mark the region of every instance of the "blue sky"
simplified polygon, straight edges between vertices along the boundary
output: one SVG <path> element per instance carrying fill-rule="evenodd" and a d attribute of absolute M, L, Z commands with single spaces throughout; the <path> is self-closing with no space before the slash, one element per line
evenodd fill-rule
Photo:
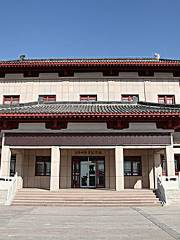
<path fill-rule="evenodd" d="M 180 0 L 32 0 L 28 1 L 24 0 L 0 0 L 0 59 L 16 59 L 21 54 L 26 54 L 28 58 L 52 58 L 75 57 L 152 57 L 155 52 L 160 53 L 162 58 L 167 58 L 180 59 Z"/>

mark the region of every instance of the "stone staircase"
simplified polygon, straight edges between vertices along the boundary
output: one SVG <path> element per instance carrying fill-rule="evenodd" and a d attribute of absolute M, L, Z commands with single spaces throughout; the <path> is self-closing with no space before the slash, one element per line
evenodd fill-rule
<path fill-rule="evenodd" d="M 17 206 L 90 206 L 110 207 L 129 206 L 160 206 L 160 203 L 154 192 L 151 190 L 126 190 L 118 192 L 112 190 L 82 189 L 63 189 L 56 192 L 51 192 L 47 190 L 33 189 L 22 189 L 18 191 L 12 205 Z"/>

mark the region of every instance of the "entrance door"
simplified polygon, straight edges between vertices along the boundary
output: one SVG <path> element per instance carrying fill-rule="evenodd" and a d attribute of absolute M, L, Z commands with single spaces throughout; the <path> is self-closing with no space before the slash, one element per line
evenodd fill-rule
<path fill-rule="evenodd" d="M 96 164 L 91 162 L 91 161 L 87 160 L 89 161 L 81 161 L 80 166 L 81 171 L 80 172 L 80 187 L 95 187 L 96 185 Z"/>
<path fill-rule="evenodd" d="M 80 188 L 78 187 L 87 188 L 104 188 L 105 186 L 105 160 L 104 156 L 72 156 L 72 188 Z"/>

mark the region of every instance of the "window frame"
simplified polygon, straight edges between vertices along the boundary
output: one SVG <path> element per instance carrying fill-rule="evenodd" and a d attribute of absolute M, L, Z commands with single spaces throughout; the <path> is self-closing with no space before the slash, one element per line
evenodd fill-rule
<path fill-rule="evenodd" d="M 139 102 L 139 94 L 121 94 L 121 101 L 124 102 L 133 102 L 133 98 L 136 97 L 138 100 Z"/>
<path fill-rule="evenodd" d="M 158 97 L 158 103 L 161 104 L 175 104 L 175 95 L 163 95 L 159 94 Z M 172 102 L 173 103 L 169 103 L 168 100 L 170 100 L 171 98 Z M 163 99 L 163 103 L 162 101 Z"/>
<path fill-rule="evenodd" d="M 35 176 L 51 176 L 51 156 L 36 156 L 35 167 Z M 38 162 L 42 164 L 43 166 L 43 170 L 41 171 L 42 172 L 38 171 Z M 48 169 L 50 169 L 48 172 L 47 164 L 45 163 L 49 163 L 50 164 L 50 168 Z"/>
<path fill-rule="evenodd" d="M 38 101 L 40 102 L 44 102 L 42 103 L 47 102 L 56 102 L 56 95 L 54 94 L 50 95 L 39 95 L 38 97 Z M 53 99 L 55 100 L 50 100 Z"/>
<path fill-rule="evenodd" d="M 18 105 L 20 101 L 20 95 L 3 95 L 3 105 L 11 105 L 9 106 L 14 105 Z M 14 103 L 14 102 L 15 99 L 17 99 L 15 102 L 16 102 L 18 103 Z M 11 103 L 6 103 L 7 101 Z M 9 101 L 7 100 L 9 97 Z"/>
<path fill-rule="evenodd" d="M 97 94 L 80 94 L 80 102 L 96 102 L 97 100 Z"/>
<path fill-rule="evenodd" d="M 124 159 L 124 176 L 135 177 L 142 176 L 142 161 L 141 156 L 125 156 Z M 126 173 L 125 168 L 125 162 L 130 162 L 130 171 L 129 173 L 131 174 Z M 140 169 L 139 169 L 137 174 L 135 174 L 136 172 L 134 170 L 134 163 L 138 163 L 136 162 L 140 163 Z"/>

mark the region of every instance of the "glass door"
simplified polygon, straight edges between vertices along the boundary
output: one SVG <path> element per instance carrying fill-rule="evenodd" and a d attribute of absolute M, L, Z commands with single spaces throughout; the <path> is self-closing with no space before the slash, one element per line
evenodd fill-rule
<path fill-rule="evenodd" d="M 104 188 L 105 186 L 105 160 L 104 156 L 72 156 L 72 188 L 80 188 L 78 187 L 87 188 L 96 188 L 94 187 L 100 188 Z"/>
<path fill-rule="evenodd" d="M 80 175 L 80 187 L 95 187 L 96 185 L 96 164 L 91 162 L 91 160 L 90 162 L 88 157 L 88 161 L 81 161 L 80 166 L 81 166 L 80 170 L 81 168 Z"/>
<path fill-rule="evenodd" d="M 89 176 L 88 171 L 89 173 L 89 166 L 87 161 L 83 162 L 85 161 L 81 161 L 80 166 L 81 166 L 80 177 L 80 187 L 88 187 L 89 185 Z"/>

